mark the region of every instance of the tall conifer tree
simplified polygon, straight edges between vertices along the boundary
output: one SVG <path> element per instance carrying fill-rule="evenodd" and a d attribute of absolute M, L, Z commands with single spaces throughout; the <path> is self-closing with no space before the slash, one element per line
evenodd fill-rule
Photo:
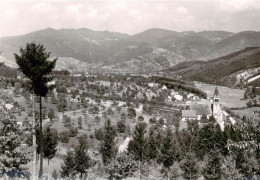
<path fill-rule="evenodd" d="M 83 175 L 87 174 L 87 170 L 89 169 L 90 165 L 90 157 L 88 153 L 88 145 L 85 139 L 84 140 L 84 136 L 81 136 L 79 140 L 79 145 L 76 147 L 75 152 L 75 172 L 79 173 L 80 175 L 80 179 L 84 178 L 83 177 Z"/>
<path fill-rule="evenodd" d="M 106 165 L 115 157 L 117 153 L 117 149 L 116 144 L 114 140 L 116 135 L 116 128 L 111 125 L 111 121 L 109 120 L 107 120 L 105 124 L 105 126 L 103 130 L 103 136 L 101 142 L 101 150 L 102 158 L 104 165 Z"/>
<path fill-rule="evenodd" d="M 145 136 L 146 130 L 146 124 L 144 123 L 140 123 L 136 125 L 135 128 L 133 135 L 133 139 L 129 141 L 128 147 L 128 151 L 132 154 L 133 154 L 135 158 L 139 163 L 138 162 L 139 173 L 139 177 L 141 180 L 141 164 L 145 159 L 145 157 L 147 149 L 147 141 Z"/>
<path fill-rule="evenodd" d="M 16 173 L 24 174 L 25 170 L 22 166 L 26 164 L 29 160 L 29 159 L 26 154 L 25 148 L 23 148 L 21 144 L 22 140 L 21 138 L 21 134 L 15 121 L 8 119 L 4 119 L 6 120 L 1 120 L 1 122 L 3 126 L 0 130 L 0 169 L 1 173 L 6 173 L 10 175 L 10 176 L 14 176 L 17 175 L 12 173 L 18 172 Z"/>
<path fill-rule="evenodd" d="M 19 70 L 29 79 L 31 87 L 31 91 L 37 96 L 39 97 L 40 107 L 40 120 L 39 124 L 40 130 L 40 140 L 39 138 L 40 146 L 40 168 L 39 175 L 41 178 L 43 171 L 43 148 L 42 125 L 42 97 L 45 97 L 47 94 L 49 89 L 48 82 L 52 81 L 53 77 L 49 76 L 53 69 L 54 69 L 56 62 L 57 59 L 52 60 L 54 61 L 49 61 L 50 56 L 50 52 L 47 52 L 45 48 L 42 44 L 37 44 L 34 42 L 30 43 L 27 43 L 25 49 L 21 48 L 20 49 L 20 55 L 16 54 L 14 54 L 17 63 L 19 67 Z"/>
<path fill-rule="evenodd" d="M 183 178 L 189 180 L 197 179 L 198 175 L 198 168 L 196 162 L 196 157 L 194 153 L 191 152 L 187 154 L 185 159 L 182 165 L 181 164 L 181 168 L 183 172 Z"/>
<path fill-rule="evenodd" d="M 67 178 L 65 177 L 72 178 L 73 178 L 75 174 L 75 153 L 71 151 L 68 151 L 66 155 L 63 159 L 63 165 L 62 163 L 60 173 L 62 178 Z"/>
<path fill-rule="evenodd" d="M 213 180 L 217 180 L 221 179 L 221 173 L 222 175 L 221 168 L 220 160 L 219 156 L 216 151 L 211 151 L 213 152 L 210 152 L 209 160 L 208 161 L 205 168 L 204 167 L 203 173 L 205 178 L 208 179 Z"/>

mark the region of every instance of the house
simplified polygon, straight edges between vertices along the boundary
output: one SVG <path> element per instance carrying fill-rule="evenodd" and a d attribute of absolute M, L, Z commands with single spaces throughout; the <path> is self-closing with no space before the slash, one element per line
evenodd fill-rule
<path fill-rule="evenodd" d="M 164 84 L 161 89 L 163 90 L 167 90 L 168 89 Z"/>
<path fill-rule="evenodd" d="M 196 111 L 194 110 L 182 110 L 182 121 L 192 120 L 196 120 Z"/>
<path fill-rule="evenodd" d="M 174 98 L 178 101 L 179 101 L 183 100 L 183 96 L 178 94 L 174 95 Z"/>
<path fill-rule="evenodd" d="M 196 111 L 196 118 L 197 120 L 201 120 L 203 115 L 205 115 L 207 118 L 208 120 L 209 118 L 212 114 L 212 111 L 210 105 L 211 107 L 210 103 L 206 103 L 202 104 L 195 103 L 190 105 L 190 109 Z"/>
<path fill-rule="evenodd" d="M 158 87 L 158 84 L 156 83 L 150 82 L 152 83 L 148 83 L 148 86 L 151 87 Z"/>

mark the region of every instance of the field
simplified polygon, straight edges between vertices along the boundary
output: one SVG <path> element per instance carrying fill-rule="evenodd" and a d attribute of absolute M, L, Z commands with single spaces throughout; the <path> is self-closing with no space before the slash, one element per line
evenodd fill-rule
<path fill-rule="evenodd" d="M 251 118 L 257 121 L 259 118 L 260 107 L 256 107 L 248 108 L 246 103 L 249 101 L 242 98 L 244 98 L 244 92 L 246 91 L 239 89 L 235 89 L 222 86 L 218 86 L 219 94 L 220 92 L 221 103 L 223 107 L 230 108 L 234 108 L 233 112 L 241 118 L 244 116 Z M 200 89 L 206 92 L 208 96 L 208 97 L 212 97 L 216 86 L 215 85 L 200 83 L 201 82 L 196 82 L 195 85 Z M 257 96 L 256 99 L 259 99 L 260 96 Z"/>
<path fill-rule="evenodd" d="M 239 89 L 235 89 L 222 86 L 217 86 L 220 94 L 221 102 L 222 106 L 225 107 L 230 108 L 234 107 L 238 108 L 245 107 L 247 102 L 246 100 L 243 100 L 244 96 L 244 90 Z M 206 84 L 205 83 L 195 82 L 195 85 L 200 89 L 207 93 L 208 97 L 212 97 L 214 93 L 216 85 Z"/>

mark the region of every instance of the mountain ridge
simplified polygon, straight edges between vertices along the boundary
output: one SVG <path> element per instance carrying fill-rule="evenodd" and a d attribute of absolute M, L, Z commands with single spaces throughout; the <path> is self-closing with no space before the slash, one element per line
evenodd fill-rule
<path fill-rule="evenodd" d="M 2 56 L 10 61 L 14 61 L 13 53 L 19 52 L 19 47 L 25 47 L 25 43 L 34 41 L 42 43 L 46 48 L 46 50 L 52 52 L 52 57 L 70 57 L 76 59 L 85 63 L 105 65 L 112 65 L 134 60 L 139 60 L 143 62 L 147 62 L 148 66 L 153 66 L 158 70 L 165 68 L 164 66 L 170 64 L 171 66 L 185 61 L 202 60 L 207 60 L 216 58 L 250 46 L 260 46 L 260 32 L 254 31 L 244 31 L 237 33 L 222 31 L 204 31 L 198 32 L 190 31 L 180 32 L 158 28 L 154 28 L 132 35 L 114 32 L 104 31 L 95 31 L 87 28 L 71 29 L 60 29 L 58 30 L 51 28 L 44 29 L 19 36 L 4 37 L 0 38 L 0 51 L 3 51 Z M 160 60 L 164 61 L 161 64 Z"/>

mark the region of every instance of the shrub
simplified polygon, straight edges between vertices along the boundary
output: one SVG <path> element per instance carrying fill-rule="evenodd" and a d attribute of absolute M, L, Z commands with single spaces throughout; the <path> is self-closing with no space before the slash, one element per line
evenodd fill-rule
<path fill-rule="evenodd" d="M 95 136 L 97 140 L 101 141 L 103 138 L 103 133 L 102 129 L 96 129 L 95 132 Z"/>
<path fill-rule="evenodd" d="M 120 133 L 124 133 L 126 128 L 125 121 L 121 120 L 122 121 L 118 121 L 117 124 L 117 132 Z"/>
<path fill-rule="evenodd" d="M 78 128 L 73 128 L 72 126 L 69 131 L 69 137 L 73 137 L 77 136 L 78 132 Z"/>
<path fill-rule="evenodd" d="M 160 125 L 164 125 L 164 123 L 165 123 L 163 118 L 160 118 L 158 122 Z"/>
<path fill-rule="evenodd" d="M 138 121 L 144 121 L 144 117 L 143 116 L 139 116 L 138 119 Z"/>
<path fill-rule="evenodd" d="M 62 143 L 68 143 L 69 141 L 69 135 L 68 131 L 63 131 L 59 134 L 59 138 Z"/>
<path fill-rule="evenodd" d="M 153 124 L 157 122 L 157 121 L 154 117 L 149 119 L 149 123 Z"/>

